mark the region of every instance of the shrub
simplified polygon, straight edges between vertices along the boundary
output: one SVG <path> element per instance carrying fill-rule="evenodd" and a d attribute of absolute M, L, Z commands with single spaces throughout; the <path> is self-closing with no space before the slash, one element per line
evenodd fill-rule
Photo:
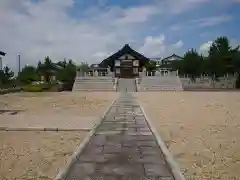
<path fill-rule="evenodd" d="M 239 89 L 240 89 L 240 77 L 239 75 L 236 81 L 236 88 Z"/>
<path fill-rule="evenodd" d="M 27 86 L 26 86 L 22 89 L 26 92 L 42 92 L 43 91 L 42 87 L 34 85 L 29 85 Z"/>
<path fill-rule="evenodd" d="M 23 90 L 27 92 L 40 92 L 45 91 L 51 88 L 51 84 L 45 83 L 43 84 L 31 84 L 24 87 Z"/>

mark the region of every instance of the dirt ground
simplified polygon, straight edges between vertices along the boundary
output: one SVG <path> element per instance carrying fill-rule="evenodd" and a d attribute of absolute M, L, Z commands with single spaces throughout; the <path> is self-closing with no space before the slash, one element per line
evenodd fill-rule
<path fill-rule="evenodd" d="M 109 107 L 113 100 L 117 98 L 118 94 L 109 92 L 62 92 L 60 93 L 17 93 L 4 95 L 0 96 L 0 110 L 8 110 L 12 111 L 16 110 L 20 110 L 20 112 L 12 116 L 9 112 L 0 113 L 0 127 L 15 128 L 49 128 L 89 130 L 99 121 L 106 110 Z"/>
<path fill-rule="evenodd" d="M 19 127 L 17 126 L 26 127 L 35 126 L 35 125 L 47 127 L 61 124 L 65 127 L 71 128 L 78 125 L 81 127 L 84 126 L 90 129 L 96 122 L 96 118 L 89 126 L 89 121 L 92 121 L 91 117 L 101 117 L 114 99 L 119 95 L 117 93 L 103 92 L 63 92 L 59 93 L 18 93 L 2 95 L 0 97 L 0 110 L 24 110 L 15 115 L 11 115 L 7 113 L 0 114 L 0 127 L 8 126 Z M 76 148 L 87 134 L 87 132 L 80 131 L 74 132 L 43 132 L 33 131 L 29 132 L 19 131 L 0 131 L 0 180 L 11 180 L 34 179 L 44 180 L 53 179 L 57 174 L 58 168 L 62 168 Z M 77 124 L 82 121 L 84 123 Z"/>
<path fill-rule="evenodd" d="M 83 139 L 87 134 L 84 132 L 0 132 L 0 180 L 15 180 L 30 179 L 47 180 L 54 179 L 58 172 L 58 168 L 62 168 L 69 159 L 76 147 Z"/>
<path fill-rule="evenodd" d="M 40 115 L 49 114 L 47 115 L 54 114 L 61 114 L 85 116 L 92 116 L 101 114 L 106 107 L 117 97 L 117 92 L 57 92 L 59 93 L 53 92 L 43 92 L 41 93 L 17 93 L 2 95 L 0 97 L 0 109 L 4 109 L 23 110 L 22 114 L 36 114 Z"/>
<path fill-rule="evenodd" d="M 137 93 L 138 100 L 144 108 L 148 116 L 156 128 L 170 150 L 180 167 L 186 178 L 186 179 L 197 180 L 208 180 L 212 179 L 227 180 L 240 180 L 240 104 L 240 92 L 150 92 L 145 93 Z"/>

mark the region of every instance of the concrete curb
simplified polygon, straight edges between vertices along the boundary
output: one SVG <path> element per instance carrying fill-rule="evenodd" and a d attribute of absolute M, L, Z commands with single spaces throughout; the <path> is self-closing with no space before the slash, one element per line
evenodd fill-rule
<path fill-rule="evenodd" d="M 92 130 L 90 129 L 72 129 L 56 128 L 41 128 L 35 127 L 37 128 L 31 127 L 27 128 L 23 128 L 7 127 L 0 127 L 0 131 L 44 131 L 49 132 L 49 131 L 53 132 L 52 131 L 56 132 L 63 131 L 84 131 L 88 132 Z"/>
<path fill-rule="evenodd" d="M 157 131 L 146 114 L 142 105 L 138 102 L 143 113 L 150 128 L 150 129 L 154 135 L 158 144 L 161 149 L 166 161 L 171 169 L 173 175 L 175 180 L 185 180 L 185 178 L 181 172 L 179 166 L 169 151 L 164 142 L 160 136 L 157 132 Z"/>
<path fill-rule="evenodd" d="M 66 177 L 69 171 L 73 165 L 76 161 L 80 154 L 81 154 L 85 147 L 88 143 L 96 131 L 98 127 L 102 122 L 110 110 L 112 106 L 116 101 L 118 98 L 118 97 L 114 100 L 113 100 L 111 104 L 104 113 L 99 122 L 94 125 L 92 129 L 79 146 L 78 145 L 75 151 L 68 162 L 69 163 L 66 163 L 65 167 L 62 168 L 54 179 L 55 180 L 64 180 Z"/>

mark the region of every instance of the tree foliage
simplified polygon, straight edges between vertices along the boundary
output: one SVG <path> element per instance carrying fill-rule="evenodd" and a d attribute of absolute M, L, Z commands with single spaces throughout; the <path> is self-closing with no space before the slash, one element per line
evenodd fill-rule
<path fill-rule="evenodd" d="M 182 63 L 182 69 L 185 73 L 189 75 L 193 78 L 199 76 L 201 73 L 201 65 L 203 60 L 201 56 L 198 54 L 196 50 L 192 49 L 190 51 L 186 52 L 186 53 L 183 58 Z"/>
<path fill-rule="evenodd" d="M 157 62 L 153 60 L 150 60 L 145 66 L 147 71 L 155 71 L 156 69 Z"/>
<path fill-rule="evenodd" d="M 57 70 L 58 70 L 56 65 L 53 63 L 49 57 L 48 55 L 47 57 L 45 57 L 44 63 L 40 62 L 39 61 L 37 69 L 38 73 L 40 73 L 43 77 L 44 75 L 44 78 L 46 82 L 50 82 L 51 75 L 52 76 L 53 76 Z"/>
<path fill-rule="evenodd" d="M 84 73 L 85 71 L 86 73 L 89 69 L 89 67 L 88 63 L 81 62 L 81 63 L 78 67 L 77 65 L 77 70 Z"/>
<path fill-rule="evenodd" d="M 76 65 L 71 61 L 73 60 L 69 60 L 67 63 L 65 60 L 64 65 L 64 66 L 57 71 L 56 76 L 57 80 L 64 82 L 66 82 L 74 80 L 76 75 Z"/>
<path fill-rule="evenodd" d="M 34 81 L 36 81 L 40 80 L 40 77 L 38 73 L 37 72 L 37 68 L 33 66 L 25 66 L 21 71 L 18 76 L 17 79 L 21 82 L 25 84 L 28 84 Z"/>
<path fill-rule="evenodd" d="M 173 61 L 171 62 L 170 67 L 173 69 L 177 69 L 179 70 L 179 74 L 187 74 L 191 77 L 194 78 L 199 76 L 202 74 L 207 74 L 215 78 L 222 76 L 226 74 L 232 74 L 236 72 L 240 73 L 240 55 L 239 46 L 235 48 L 231 47 L 229 41 L 227 37 L 221 36 L 223 37 L 218 37 L 212 44 L 209 49 L 209 51 L 208 56 L 204 57 L 197 52 L 196 50 L 192 49 L 185 53 L 183 60 L 179 60 Z"/>
<path fill-rule="evenodd" d="M 11 71 L 11 69 L 7 66 L 6 66 L 2 69 L 4 70 L 0 70 L 0 85 L 4 85 L 10 83 L 14 75 L 13 71 Z"/>

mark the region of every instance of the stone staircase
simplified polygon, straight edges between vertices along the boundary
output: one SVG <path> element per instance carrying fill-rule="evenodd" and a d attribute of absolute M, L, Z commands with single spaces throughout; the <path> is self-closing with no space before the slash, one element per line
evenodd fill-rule
<path fill-rule="evenodd" d="M 136 80 L 134 79 L 128 79 L 120 78 L 118 81 L 117 88 L 117 92 L 136 92 L 137 90 L 136 84 Z"/>
<path fill-rule="evenodd" d="M 74 84 L 72 92 L 73 91 L 116 91 L 116 89 L 117 79 L 115 79 L 111 77 L 103 76 L 93 77 L 89 77 L 85 76 L 87 77 L 77 77 Z"/>
<path fill-rule="evenodd" d="M 138 91 L 183 91 L 182 83 L 181 82 L 179 78 L 179 76 L 163 76 L 159 77 L 155 76 L 143 77 L 137 81 L 139 85 L 138 86 Z"/>

